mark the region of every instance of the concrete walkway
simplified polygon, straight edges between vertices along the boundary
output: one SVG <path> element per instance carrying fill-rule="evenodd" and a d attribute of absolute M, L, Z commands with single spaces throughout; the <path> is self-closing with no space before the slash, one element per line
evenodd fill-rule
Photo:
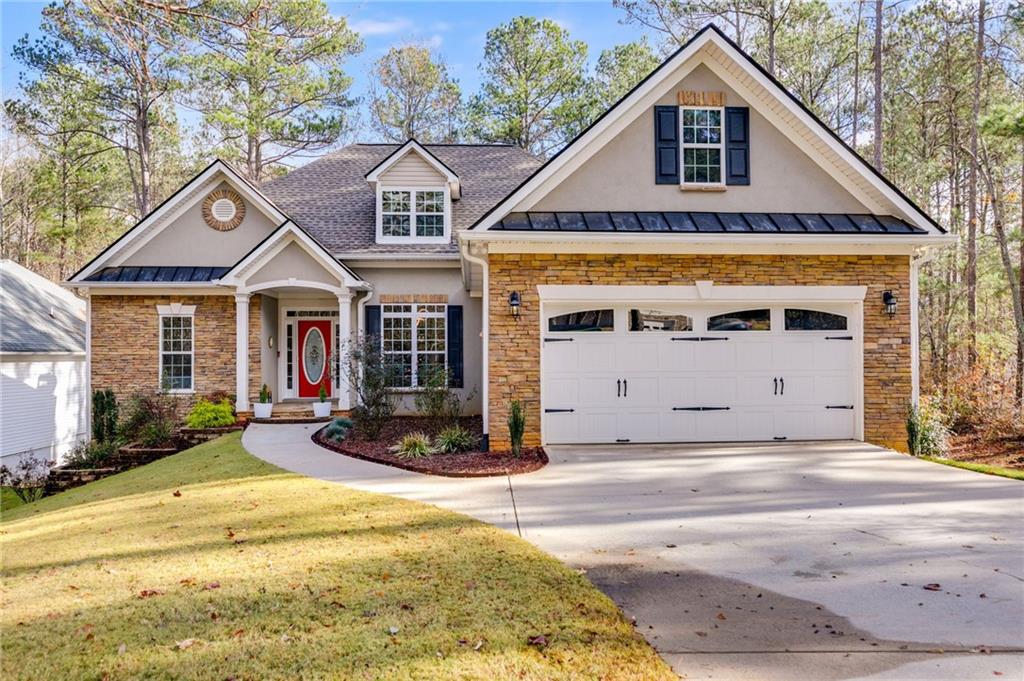
<path fill-rule="evenodd" d="M 314 445 L 309 438 L 316 425 L 253 425 L 245 432 L 243 444 L 251 453 L 286 469 L 364 490 L 396 495 L 456 510 L 516 533 L 571 565 L 586 569 L 590 579 L 636 619 L 638 628 L 680 674 L 689 679 L 741 680 L 846 679 L 1024 679 L 1024 483 L 991 477 L 920 461 L 862 443 L 815 443 L 744 446 L 677 446 L 553 447 L 549 467 L 520 477 L 461 480 L 424 476 L 345 457 Z"/>

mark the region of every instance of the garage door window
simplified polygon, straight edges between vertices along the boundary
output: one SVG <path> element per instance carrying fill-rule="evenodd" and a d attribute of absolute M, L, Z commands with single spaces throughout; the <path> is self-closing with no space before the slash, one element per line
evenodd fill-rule
<path fill-rule="evenodd" d="M 548 331 L 553 332 L 571 332 L 614 331 L 614 314 L 612 309 L 599 309 L 574 312 L 551 317 L 548 321 Z"/>
<path fill-rule="evenodd" d="M 771 326 L 769 309 L 755 309 L 730 312 L 712 316 L 708 318 L 708 331 L 769 331 Z"/>
<path fill-rule="evenodd" d="M 629 309 L 629 331 L 633 332 L 656 331 L 693 331 L 693 319 L 687 315 L 656 309 Z"/>
<path fill-rule="evenodd" d="M 846 316 L 816 310 L 787 308 L 784 313 L 786 330 L 807 331 L 828 331 L 847 330 L 847 320 Z"/>

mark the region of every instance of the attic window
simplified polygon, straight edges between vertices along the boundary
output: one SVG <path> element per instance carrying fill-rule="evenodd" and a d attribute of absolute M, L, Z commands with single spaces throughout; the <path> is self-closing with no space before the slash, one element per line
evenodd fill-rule
<path fill-rule="evenodd" d="M 445 243 L 449 241 L 450 235 L 449 223 L 450 215 L 449 207 L 450 203 L 448 189 L 381 187 L 378 193 L 378 220 L 377 239 L 379 243 L 399 243 L 406 242 L 429 243 Z"/>
<path fill-rule="evenodd" d="M 681 148 L 683 177 L 681 182 L 685 185 L 722 185 L 723 136 L 722 131 L 722 116 L 723 112 L 722 108 L 682 107 L 681 115 L 682 143 Z"/>

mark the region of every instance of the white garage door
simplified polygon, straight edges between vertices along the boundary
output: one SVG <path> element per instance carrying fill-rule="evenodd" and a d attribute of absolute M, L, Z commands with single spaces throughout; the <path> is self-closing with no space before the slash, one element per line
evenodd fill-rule
<path fill-rule="evenodd" d="M 748 305 L 713 306 L 591 305 L 585 307 L 561 304 L 547 309 L 542 344 L 542 399 L 545 442 L 552 443 L 763 441 L 854 438 L 856 430 L 860 338 L 851 307 L 812 305 Z"/>

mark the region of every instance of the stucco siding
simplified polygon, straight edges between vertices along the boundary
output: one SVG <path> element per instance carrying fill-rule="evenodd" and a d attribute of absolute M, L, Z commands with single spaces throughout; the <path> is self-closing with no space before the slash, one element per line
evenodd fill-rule
<path fill-rule="evenodd" d="M 425 161 L 416 151 L 410 151 L 379 177 L 379 182 L 383 185 L 414 187 L 440 187 L 446 183 L 446 178 Z"/>
<path fill-rule="evenodd" d="M 750 107 L 750 146 L 751 180 L 749 186 L 730 186 L 721 192 L 680 191 L 679 185 L 655 185 L 654 166 L 653 114 L 651 109 L 644 111 L 618 135 L 543 198 L 524 201 L 512 210 L 555 211 L 619 210 L 628 211 L 811 212 L 869 212 L 864 205 L 752 107 Z M 725 92 L 726 106 L 751 106 L 707 67 L 700 64 L 657 103 L 667 105 L 676 104 L 676 93 L 680 90 Z"/>
<path fill-rule="evenodd" d="M 218 231 L 207 225 L 202 216 L 202 200 L 209 193 L 219 188 L 231 188 L 224 182 L 197 196 L 194 204 L 187 209 L 172 223 L 165 226 L 161 231 L 138 250 L 123 260 L 110 264 L 148 266 L 232 266 L 271 233 L 277 226 L 254 205 L 243 198 L 246 205 L 245 218 L 234 230 Z"/>
<path fill-rule="evenodd" d="M 296 243 L 292 242 L 286 246 L 268 262 L 255 272 L 246 278 L 246 283 L 250 286 L 262 283 L 287 280 L 292 277 L 300 280 L 313 281 L 333 286 L 340 286 L 339 279 L 329 272 L 312 256 Z"/>

